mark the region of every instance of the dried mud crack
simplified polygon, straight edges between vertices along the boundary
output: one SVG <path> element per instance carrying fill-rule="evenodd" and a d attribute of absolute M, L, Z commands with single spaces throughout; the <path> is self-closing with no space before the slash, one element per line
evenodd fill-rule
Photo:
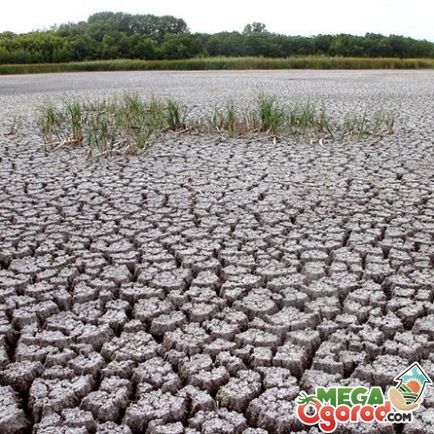
<path fill-rule="evenodd" d="M 416 360 L 434 377 L 434 107 L 433 72 L 305 72 L 157 73 L 114 73 L 2 78 L 0 100 L 0 128 L 7 129 L 9 116 L 19 111 L 24 115 L 23 128 L 14 136 L 0 136 L 0 434 L 48 434 L 258 434 L 319 433 L 300 424 L 294 414 L 295 399 L 301 390 L 311 392 L 318 385 L 391 385 L 396 374 Z M 313 145 L 294 140 L 276 144 L 271 140 L 217 139 L 199 135 L 186 135 L 160 143 L 146 156 L 87 162 L 81 149 L 44 153 L 30 116 L 30 105 L 46 97 L 57 98 L 64 92 L 100 96 L 125 89 L 193 98 L 196 115 L 224 96 L 246 101 L 260 88 L 282 98 L 327 97 L 338 114 L 352 107 L 386 102 L 398 110 L 407 129 L 372 145 L 367 142 Z M 342 425 L 337 433 L 434 434 L 434 388 L 429 388 L 412 425 Z"/>

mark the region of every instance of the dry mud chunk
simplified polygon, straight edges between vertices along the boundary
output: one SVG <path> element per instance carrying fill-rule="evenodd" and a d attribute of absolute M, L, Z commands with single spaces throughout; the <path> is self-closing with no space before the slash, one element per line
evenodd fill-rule
<path fill-rule="evenodd" d="M 85 282 L 80 282 L 74 287 L 73 298 L 73 302 L 81 304 L 81 303 L 85 303 L 90 301 L 97 300 L 98 298 L 99 291 L 96 289 L 87 285 Z"/>
<path fill-rule="evenodd" d="M 250 362 L 252 367 L 263 366 L 271 366 L 273 357 L 273 352 L 271 348 L 263 347 L 255 347 L 251 355 L 251 360 Z"/>
<path fill-rule="evenodd" d="M 34 362 L 24 361 L 9 364 L 3 372 L 0 372 L 0 378 L 4 383 L 9 385 L 13 387 L 13 389 L 19 392 L 23 392 L 27 391 L 30 387 L 34 379 L 42 374 L 43 370 L 43 365 L 39 362 Z"/>
<path fill-rule="evenodd" d="M 231 289 L 238 287 L 244 289 L 242 290 L 247 290 L 256 288 L 260 286 L 262 281 L 261 277 L 253 274 L 249 270 L 250 267 L 247 268 L 235 267 L 236 270 L 241 271 L 237 274 L 232 273 L 227 276 L 222 288 L 226 290 Z M 231 271 L 235 271 L 234 269 Z"/>
<path fill-rule="evenodd" d="M 175 392 L 181 388 L 182 384 L 177 374 L 173 370 L 171 364 L 158 357 L 146 361 L 145 363 L 141 363 L 138 367 L 133 370 L 132 382 L 137 383 L 145 382 L 159 389 L 163 392 Z"/>
<path fill-rule="evenodd" d="M 156 343 L 151 334 L 141 331 L 129 333 L 123 332 L 119 337 L 115 337 L 111 341 L 104 344 L 101 351 L 101 355 L 107 360 L 116 360 L 120 361 L 127 360 L 132 360 L 136 362 L 143 362 L 157 355 L 160 345 Z"/>
<path fill-rule="evenodd" d="M 291 373 L 288 369 L 277 367 L 260 367 L 255 370 L 261 374 L 263 387 L 266 389 L 276 388 L 288 388 L 293 386 L 297 384 L 297 380 Z"/>
<path fill-rule="evenodd" d="M 19 259 L 13 259 L 9 265 L 8 270 L 13 272 L 21 276 L 33 276 L 41 270 L 37 263 L 36 259 L 32 257 L 26 257 Z"/>
<path fill-rule="evenodd" d="M 128 283 L 122 285 L 119 291 L 119 295 L 120 299 L 128 301 L 132 305 L 138 301 L 142 299 L 157 298 L 162 299 L 164 296 L 164 291 L 161 289 L 148 287 L 138 283 Z"/>
<path fill-rule="evenodd" d="M 134 307 L 134 317 L 140 320 L 146 324 L 151 324 L 152 319 L 164 314 L 169 314 L 174 308 L 172 304 L 168 301 L 164 301 L 154 297 L 147 299 L 139 300 Z"/>
<path fill-rule="evenodd" d="M 224 320 L 220 319 L 214 317 L 214 318 L 208 321 L 203 324 L 204 329 L 213 337 L 225 339 L 232 340 L 237 333 L 241 332 L 242 329 L 239 324 L 228 322 Z"/>
<path fill-rule="evenodd" d="M 185 288 L 187 280 L 191 279 L 191 274 L 190 270 L 180 269 L 176 270 L 176 265 L 173 263 L 175 270 L 171 271 L 166 271 L 159 273 L 153 277 L 151 284 L 153 287 L 162 289 L 166 291 L 181 289 Z"/>
<path fill-rule="evenodd" d="M 63 348 L 62 350 L 48 353 L 45 359 L 44 365 L 46 369 L 56 366 L 64 366 L 68 364 L 68 362 L 77 356 L 76 352 L 71 348 Z"/>
<path fill-rule="evenodd" d="M 105 377 L 116 377 L 125 378 L 129 379 L 131 377 L 132 371 L 135 366 L 135 362 L 132 360 L 128 360 L 118 361 L 114 360 L 107 364 L 107 365 L 102 371 L 102 375 Z"/>
<path fill-rule="evenodd" d="M 62 348 L 66 348 L 71 345 L 72 339 L 64 334 L 60 331 L 53 331 L 43 330 L 36 334 L 35 337 L 34 342 L 42 347 L 46 347 L 50 346 L 55 347 L 60 349 Z M 26 332 L 27 330 L 23 333 L 21 341 L 25 343 L 27 339 Z"/>
<path fill-rule="evenodd" d="M 211 302 L 194 302 L 190 303 L 186 303 L 182 306 L 182 310 L 184 311 L 191 322 L 198 322 L 200 323 L 207 320 L 211 319 L 218 311 L 218 307 L 215 303 Z"/>
<path fill-rule="evenodd" d="M 338 297 L 338 288 L 333 284 L 333 280 L 329 279 L 320 279 L 320 280 L 308 283 L 310 285 L 302 285 L 301 290 L 304 293 L 311 299 L 316 299 L 322 297 Z"/>
<path fill-rule="evenodd" d="M 222 408 L 212 412 L 201 411 L 196 414 L 193 418 L 189 419 L 189 426 L 199 431 L 203 434 L 240 434 L 247 428 L 246 419 L 242 414 L 232 411 L 230 411 L 225 408 Z"/>
<path fill-rule="evenodd" d="M 336 342 L 328 341 L 324 341 L 321 345 L 316 352 L 313 360 L 312 367 L 313 370 L 321 371 L 326 373 L 344 375 L 344 367 L 343 363 L 338 360 L 338 353 L 344 350 L 344 346 Z"/>
<path fill-rule="evenodd" d="M 216 356 L 220 353 L 224 351 L 228 352 L 234 350 L 237 346 L 235 342 L 232 342 L 225 339 L 216 339 L 210 343 L 205 345 L 204 348 L 204 352 L 206 352 L 210 354 L 215 357 Z"/>
<path fill-rule="evenodd" d="M 74 370 L 77 375 L 83 375 L 87 374 L 92 375 L 99 375 L 99 373 L 105 366 L 105 362 L 103 358 L 100 354 L 95 352 L 92 352 L 86 355 L 80 354 L 75 358 L 69 361 L 68 366 Z"/>
<path fill-rule="evenodd" d="M 265 430 L 261 428 L 248 428 L 247 430 L 243 431 L 243 433 L 241 434 L 268 434 L 268 431 Z"/>
<path fill-rule="evenodd" d="M 325 277 L 326 273 L 326 268 L 325 264 L 317 262 L 307 262 L 309 263 L 305 263 L 302 270 L 302 274 L 304 275 L 306 281 L 309 282 Z"/>
<path fill-rule="evenodd" d="M 88 432 L 93 432 L 96 428 L 96 424 L 91 413 L 90 412 L 81 410 L 77 408 L 73 408 L 69 409 L 66 409 L 62 411 L 63 424 L 67 425 L 68 427 L 75 428 L 85 427 Z"/>
<path fill-rule="evenodd" d="M 426 313 L 426 308 L 425 303 L 417 301 L 413 301 L 410 305 L 407 299 L 405 305 L 396 311 L 396 315 L 400 318 L 404 325 L 407 329 L 413 326 L 415 322 L 418 318 L 422 318 Z"/>
<path fill-rule="evenodd" d="M 372 327 L 377 328 L 382 331 L 386 339 L 392 339 L 396 332 L 402 332 L 404 328 L 402 323 L 400 319 L 392 312 L 388 312 L 387 315 L 383 316 L 371 315 L 368 321 Z"/>
<path fill-rule="evenodd" d="M 212 339 L 203 328 L 196 324 L 192 323 L 193 324 L 187 324 L 172 332 L 167 332 L 164 336 L 163 343 L 163 347 L 166 351 L 173 349 L 186 353 L 188 355 L 193 355 L 199 353 L 206 344 L 210 343 Z"/>
<path fill-rule="evenodd" d="M 216 296 L 215 290 L 208 288 L 195 286 L 191 286 L 188 290 L 182 293 L 187 296 L 188 300 L 194 303 L 212 303 L 220 307 L 224 307 L 226 303 L 224 300 Z"/>
<path fill-rule="evenodd" d="M 49 316 L 58 312 L 59 310 L 56 304 L 52 302 L 39 302 L 38 305 L 32 305 L 15 309 L 12 315 L 12 325 L 17 329 L 21 329 L 27 325 L 38 322 L 38 320 L 43 321 Z"/>
<path fill-rule="evenodd" d="M 82 330 L 83 324 L 76 315 L 71 312 L 61 312 L 52 316 L 47 319 L 45 329 L 53 331 L 59 331 L 67 335 L 71 334 L 72 332 Z"/>
<path fill-rule="evenodd" d="M 211 288 L 216 289 L 218 288 L 220 284 L 220 280 L 218 276 L 214 273 L 209 271 L 202 271 L 192 280 L 192 285 L 195 286 L 202 288 Z"/>
<path fill-rule="evenodd" d="M 40 422 L 34 425 L 34 432 L 40 434 L 87 434 L 95 431 L 96 425 L 90 413 L 83 412 L 76 408 L 68 410 L 70 412 L 63 411 L 61 415 L 53 413 L 42 418 Z"/>
<path fill-rule="evenodd" d="M 320 262 L 324 263 L 329 261 L 329 256 L 325 251 L 319 250 L 306 250 L 301 253 L 300 257 L 303 262 Z"/>
<path fill-rule="evenodd" d="M 44 370 L 41 377 L 43 379 L 51 380 L 58 379 L 63 379 L 72 380 L 74 377 L 74 372 L 72 369 L 58 365 L 56 365 Z"/>
<path fill-rule="evenodd" d="M 309 313 L 303 312 L 294 307 L 286 307 L 274 314 L 265 316 L 265 320 L 273 330 L 286 333 L 286 332 L 296 330 L 302 330 L 315 327 L 320 321 L 320 315 L 316 312 L 313 311 Z"/>
<path fill-rule="evenodd" d="M 106 422 L 106 423 L 98 425 L 95 434 L 132 434 L 132 433 L 129 427 L 125 425 L 117 425 L 116 423 L 112 422 Z"/>
<path fill-rule="evenodd" d="M 89 432 L 86 428 L 82 427 L 78 427 L 74 428 L 65 426 L 56 426 L 52 427 L 45 427 L 37 430 L 36 433 L 39 434 L 88 434 Z"/>
<path fill-rule="evenodd" d="M 123 330 L 124 333 L 132 333 L 141 331 L 145 331 L 145 328 L 143 324 L 140 320 L 136 319 L 133 319 L 129 321 L 124 325 Z"/>
<path fill-rule="evenodd" d="M 289 434 L 299 430 L 301 426 L 294 414 L 294 401 L 299 392 L 299 388 L 295 385 L 287 388 L 272 388 L 267 390 L 257 398 L 250 402 L 247 411 L 247 418 L 250 424 L 277 434 Z"/>
<path fill-rule="evenodd" d="M 340 313 L 341 309 L 341 305 L 338 298 L 334 297 L 322 297 L 307 303 L 306 302 L 305 311 L 307 313 L 319 313 L 322 319 L 332 320 Z"/>
<path fill-rule="evenodd" d="M 382 307 L 387 300 L 386 296 L 384 292 L 380 286 L 374 284 L 369 287 L 363 287 L 355 290 L 348 295 L 347 300 L 356 302 L 362 305 L 370 305 L 376 307 Z"/>
<path fill-rule="evenodd" d="M 5 369 L 9 362 L 9 358 L 7 350 L 7 346 L 5 340 L 1 335 L 0 338 L 0 369 Z M 16 355 L 16 360 L 20 360 L 19 355 L 17 350 Z"/>
<path fill-rule="evenodd" d="M 279 290 L 279 294 L 283 297 L 281 303 L 285 307 L 294 307 L 299 309 L 303 309 L 305 305 L 309 300 L 309 297 L 305 293 L 300 291 L 296 289 L 284 287 L 286 288 Z"/>
<path fill-rule="evenodd" d="M 309 352 L 303 347 L 289 342 L 278 348 L 275 355 L 273 359 L 273 365 L 276 366 L 286 368 L 291 372 L 291 374 L 297 377 L 301 377 L 308 363 Z"/>
<path fill-rule="evenodd" d="M 339 424 L 335 432 L 337 434 L 395 434 L 396 432 L 392 424 L 379 423 L 375 422 L 369 423 L 344 424 Z M 321 434 L 321 431 L 309 431 L 309 434 Z"/>
<path fill-rule="evenodd" d="M 190 413 L 193 414 L 199 411 L 211 411 L 216 409 L 216 402 L 211 395 L 210 395 L 205 391 L 193 386 L 189 385 L 179 391 L 178 396 L 181 396 L 187 399 L 188 404 L 188 408 L 190 408 Z"/>
<path fill-rule="evenodd" d="M 361 364 L 366 364 L 367 360 L 367 354 L 363 351 L 348 351 L 344 350 L 339 352 L 338 357 L 338 363 L 342 363 L 343 367 L 344 377 L 348 376 Z"/>
<path fill-rule="evenodd" d="M 426 334 L 432 339 L 434 339 L 434 313 L 423 318 L 416 320 L 413 330 L 414 333 L 419 334 Z"/>
<path fill-rule="evenodd" d="M 246 369 L 246 367 L 242 360 L 238 357 L 229 353 L 229 352 L 224 351 L 219 353 L 216 357 L 216 364 L 223 366 L 226 368 L 230 375 L 235 375 L 239 370 Z"/>
<path fill-rule="evenodd" d="M 353 375 L 371 384 L 386 387 L 392 383 L 397 373 L 402 372 L 410 365 L 408 360 L 396 355 L 380 355 L 369 365 L 361 365 L 356 368 Z"/>
<path fill-rule="evenodd" d="M 106 266 L 103 270 L 101 275 L 103 279 L 111 280 L 118 285 L 124 284 L 130 282 L 132 277 L 130 272 L 126 265 L 120 265 L 116 266 Z"/>
<path fill-rule="evenodd" d="M 106 310 L 105 314 L 101 316 L 98 320 L 98 324 L 106 324 L 114 330 L 120 332 L 122 328 L 128 321 L 128 315 L 130 308 L 128 302 L 121 300 L 114 300 L 109 302 L 105 305 Z"/>
<path fill-rule="evenodd" d="M 247 277 L 246 276 L 250 277 L 256 282 L 260 282 L 260 278 L 252 274 L 251 275 L 248 267 L 243 267 L 231 265 L 228 266 L 224 267 L 221 271 L 221 275 L 224 280 L 224 281 L 229 280 L 233 275 L 236 279 L 239 276 Z M 258 285 L 253 285 L 256 286 Z"/>
<path fill-rule="evenodd" d="M 219 366 L 221 367 L 214 368 L 209 371 L 207 370 L 203 370 L 191 375 L 190 379 L 190 383 L 193 385 L 206 390 L 210 393 L 215 393 L 221 385 L 225 384 L 230 378 L 228 372 L 224 366 Z"/>
<path fill-rule="evenodd" d="M 47 356 L 50 350 L 53 351 L 53 348 L 42 348 L 38 345 L 28 345 L 24 344 L 19 341 L 15 353 L 15 359 L 19 362 L 26 361 L 35 362 L 39 362 L 43 363 Z M 4 357 L 1 358 L 2 364 L 6 366 L 8 359 L 7 354 L 5 349 L 4 353 Z"/>
<path fill-rule="evenodd" d="M 411 424 L 406 424 L 403 430 L 403 434 L 434 434 L 434 408 L 428 409 L 422 409 L 422 411 L 415 414 L 415 416 Z"/>
<path fill-rule="evenodd" d="M 102 422 L 109 421 L 118 421 L 121 416 L 124 409 L 128 406 L 132 388 L 130 382 L 125 379 L 121 379 L 117 377 L 110 377 L 103 380 L 98 391 L 92 392 L 82 399 L 81 408 L 90 411 L 97 420 Z"/>
<path fill-rule="evenodd" d="M 165 333 L 169 331 L 173 331 L 177 328 L 184 324 L 186 320 L 185 316 L 182 312 L 178 311 L 174 311 L 167 314 L 160 315 L 152 320 L 150 328 L 150 333 L 155 336 L 162 337 Z"/>
<path fill-rule="evenodd" d="M 262 317 L 267 314 L 272 314 L 277 312 L 278 308 L 275 302 L 275 295 L 267 290 L 256 289 L 251 291 L 248 295 L 241 300 L 234 303 L 234 308 L 242 311 L 251 319 L 257 316 Z"/>
<path fill-rule="evenodd" d="M 48 379 L 41 379 L 37 378 L 33 383 L 29 392 L 29 406 L 32 410 L 35 420 L 38 421 L 43 416 L 52 412 L 58 412 L 66 408 L 75 406 L 79 403 L 80 399 L 90 392 L 91 388 L 91 382 L 90 378 L 86 376 L 75 377 L 70 380 Z"/>
<path fill-rule="evenodd" d="M 296 330 L 292 331 L 287 334 L 287 342 L 291 342 L 295 344 L 303 347 L 308 353 L 311 354 L 320 346 L 321 342 L 320 334 L 316 330 L 310 329 L 306 329 L 302 330 Z"/>
<path fill-rule="evenodd" d="M 310 393 L 314 393 L 317 387 L 330 387 L 338 384 L 342 377 L 341 375 L 337 374 L 331 374 L 325 373 L 321 371 L 311 369 L 304 372 L 300 382 L 300 387 L 304 390 Z"/>
<path fill-rule="evenodd" d="M 186 419 L 187 409 L 187 400 L 180 396 L 174 396 L 169 393 L 164 393 L 159 390 L 141 394 L 137 402 L 131 403 L 125 412 L 124 423 L 130 427 L 133 432 L 144 432 L 149 424 L 152 420 L 161 420 L 162 423 L 183 421 Z"/>
<path fill-rule="evenodd" d="M 389 340 L 384 343 L 384 352 L 387 354 L 392 354 L 401 356 L 411 361 L 418 361 L 429 356 L 430 353 L 434 351 L 434 342 L 426 335 L 420 334 L 416 334 L 409 332 L 397 332 L 394 337 L 393 341 Z"/>
<path fill-rule="evenodd" d="M 264 282 L 278 277 L 282 277 L 286 276 L 292 272 L 288 272 L 288 267 L 284 264 L 277 261 L 270 261 L 268 257 L 257 266 L 255 271 L 257 275 L 262 277 Z M 294 270 L 291 271 L 294 272 Z"/>
<path fill-rule="evenodd" d="M 114 334 L 108 325 L 100 325 L 98 326 L 87 324 L 71 333 L 71 337 L 74 338 L 77 343 L 82 344 L 88 344 L 92 346 L 95 351 L 100 351 L 102 346 L 111 339 Z"/>
<path fill-rule="evenodd" d="M 0 433 L 17 434 L 23 433 L 28 426 L 28 422 L 26 419 L 24 412 L 20 407 L 15 393 L 10 386 L 0 386 Z"/>
<path fill-rule="evenodd" d="M 261 378 L 259 374 L 253 371 L 244 370 L 239 372 L 237 378 L 231 378 L 228 383 L 219 389 L 216 399 L 221 406 L 240 412 L 244 412 L 251 400 L 258 396 L 261 392 Z"/>
<path fill-rule="evenodd" d="M 235 338 L 235 342 L 240 346 L 244 346 L 248 345 L 268 347 L 275 347 L 279 345 L 280 341 L 279 337 L 278 337 L 273 334 L 257 329 L 249 329 L 242 333 L 238 334 Z"/>
<path fill-rule="evenodd" d="M 224 366 L 214 368 L 213 362 L 210 356 L 206 354 L 197 354 L 188 359 L 182 360 L 179 366 L 179 374 L 182 379 L 188 379 L 189 383 L 202 389 L 208 390 L 210 392 L 215 392 L 221 385 L 226 383 L 229 379 L 229 374 Z"/>
<path fill-rule="evenodd" d="M 183 424 L 180 422 L 171 423 L 163 424 L 160 420 L 155 420 L 150 422 L 147 430 L 147 434 L 184 434 L 185 432 Z"/>
<path fill-rule="evenodd" d="M 201 371 L 207 370 L 211 370 L 214 366 L 212 358 L 207 354 L 196 354 L 188 358 L 184 356 L 179 362 L 179 375 L 183 380 L 190 379 L 192 375 Z"/>

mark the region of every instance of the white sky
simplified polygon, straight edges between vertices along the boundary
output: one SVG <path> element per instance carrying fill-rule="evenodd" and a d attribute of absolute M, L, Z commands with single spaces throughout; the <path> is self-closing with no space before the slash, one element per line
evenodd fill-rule
<path fill-rule="evenodd" d="M 120 11 L 134 13 L 152 13 L 158 15 L 168 14 L 183 18 L 193 32 L 203 32 L 212 33 L 225 30 L 241 30 L 248 22 L 257 21 L 265 23 L 270 31 L 294 35 L 310 35 L 322 33 L 340 33 L 363 34 L 367 32 L 381 33 L 387 35 L 393 33 L 434 41 L 434 0 L 211 0 L 50 0 L 0 0 L 0 31 L 24 32 L 49 27 L 54 24 L 84 20 L 92 13 L 103 11 Z"/>

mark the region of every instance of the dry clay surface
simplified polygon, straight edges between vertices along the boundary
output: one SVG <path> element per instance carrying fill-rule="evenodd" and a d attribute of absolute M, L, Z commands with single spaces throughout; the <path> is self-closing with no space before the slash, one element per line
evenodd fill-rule
<path fill-rule="evenodd" d="M 434 379 L 433 241 L 434 237 L 434 73 L 430 72 L 285 72 L 127 73 L 97 73 L 7 77 L 0 78 L 0 128 L 7 132 L 11 116 L 23 116 L 18 136 L 0 136 L 0 433 L 50 434 L 255 434 L 318 433 L 299 424 L 294 415 L 294 400 L 301 389 L 311 393 L 317 385 L 393 385 L 394 376 L 417 360 Z M 308 144 L 294 139 L 275 144 L 268 140 L 227 140 L 195 135 L 168 138 L 154 147 L 149 155 L 115 161 L 85 162 L 84 150 L 60 150 L 46 155 L 32 123 L 32 107 L 47 98 L 58 99 L 65 93 L 86 96 L 106 96 L 127 90 L 173 96 L 189 102 L 194 116 L 229 98 L 247 104 L 261 90 L 285 99 L 324 100 L 335 116 L 383 105 L 396 110 L 403 129 L 379 142 Z M 337 433 L 434 434 L 434 388 L 430 388 L 414 423 L 403 426 L 349 425 L 340 427 Z"/>

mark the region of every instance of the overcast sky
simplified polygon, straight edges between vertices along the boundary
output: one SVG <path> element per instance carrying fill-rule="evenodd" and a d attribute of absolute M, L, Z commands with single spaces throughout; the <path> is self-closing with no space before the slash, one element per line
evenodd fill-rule
<path fill-rule="evenodd" d="M 241 30 L 248 22 L 257 21 L 265 23 L 269 31 L 290 34 L 310 35 L 322 33 L 341 33 L 362 34 L 369 32 L 388 34 L 400 34 L 434 41 L 434 0 L 212 0 L 33 0 L 0 0 L 0 31 L 24 32 L 36 29 L 47 28 L 54 24 L 84 20 L 92 13 L 103 11 L 119 11 L 144 14 L 151 13 L 159 15 L 168 14 L 183 18 L 193 32 L 204 32 L 211 33 L 226 30 Z"/>

